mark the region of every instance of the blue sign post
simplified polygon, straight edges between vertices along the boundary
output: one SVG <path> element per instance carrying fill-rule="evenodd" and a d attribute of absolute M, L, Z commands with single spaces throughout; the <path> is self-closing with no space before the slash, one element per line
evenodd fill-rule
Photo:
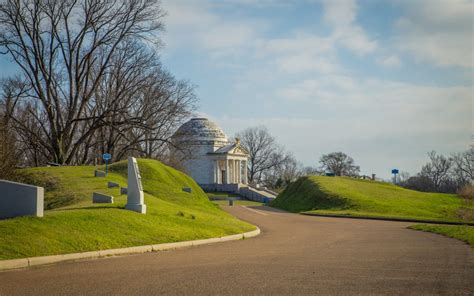
<path fill-rule="evenodd" d="M 396 184 L 397 179 L 397 175 L 399 172 L 399 170 L 397 169 L 392 169 L 392 173 L 394 176 L 394 182 L 392 183 Z"/>
<path fill-rule="evenodd" d="M 105 153 L 102 155 L 104 162 L 105 160 L 105 165 L 106 165 L 105 170 L 106 176 L 108 172 L 108 162 L 111 158 L 111 154 L 107 153 Z"/>

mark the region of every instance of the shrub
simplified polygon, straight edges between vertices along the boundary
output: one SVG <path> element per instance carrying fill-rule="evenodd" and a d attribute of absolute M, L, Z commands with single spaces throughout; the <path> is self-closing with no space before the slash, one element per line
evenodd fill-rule
<path fill-rule="evenodd" d="M 467 201 L 472 202 L 474 202 L 474 186 L 469 184 L 462 187 L 462 188 L 458 190 L 457 194 L 461 197 Z"/>

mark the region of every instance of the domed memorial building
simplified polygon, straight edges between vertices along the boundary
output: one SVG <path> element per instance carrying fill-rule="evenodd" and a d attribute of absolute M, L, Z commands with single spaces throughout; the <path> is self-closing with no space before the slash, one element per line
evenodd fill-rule
<path fill-rule="evenodd" d="M 226 135 L 218 125 L 206 118 L 193 118 L 184 124 L 176 131 L 171 140 L 172 144 L 170 147 L 172 158 L 179 159 L 183 159 L 182 164 L 184 171 L 194 179 L 204 190 L 211 191 L 239 191 L 239 187 L 243 184 L 247 184 L 247 170 L 248 152 L 241 146 L 238 138 L 230 142 Z"/>

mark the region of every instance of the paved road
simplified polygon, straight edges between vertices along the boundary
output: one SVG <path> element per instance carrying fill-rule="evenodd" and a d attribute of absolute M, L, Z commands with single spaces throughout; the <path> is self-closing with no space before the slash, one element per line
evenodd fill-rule
<path fill-rule="evenodd" d="M 263 295 L 300 295 L 304 294 L 339 295 L 367 295 L 371 294 L 404 295 L 474 295 L 474 249 L 458 241 L 433 234 L 413 231 L 405 228 L 409 223 L 302 216 L 274 211 L 270 208 L 248 208 L 237 206 L 226 208 L 229 212 L 260 227 L 263 232 L 259 237 L 244 240 L 163 252 L 69 263 L 32 269 L 0 273 L 0 295 L 150 295 L 169 294 L 192 295 Z"/>

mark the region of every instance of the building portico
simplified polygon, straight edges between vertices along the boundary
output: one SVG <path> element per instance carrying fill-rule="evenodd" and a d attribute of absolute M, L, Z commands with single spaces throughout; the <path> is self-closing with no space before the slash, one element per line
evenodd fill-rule
<path fill-rule="evenodd" d="M 215 156 L 214 161 L 214 184 L 247 184 L 247 158 L 245 157 L 225 155 Z"/>

